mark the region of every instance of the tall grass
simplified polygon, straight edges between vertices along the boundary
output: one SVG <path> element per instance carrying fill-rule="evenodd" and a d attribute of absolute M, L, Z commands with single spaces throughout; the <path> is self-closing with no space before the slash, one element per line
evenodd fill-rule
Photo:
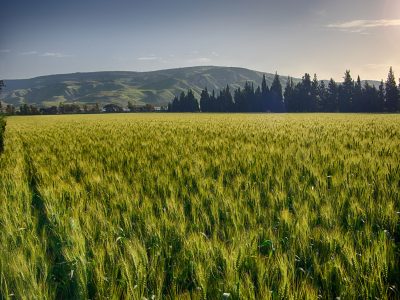
<path fill-rule="evenodd" d="M 5 150 L 0 159 L 0 298 L 37 299 L 142 299 L 217 299 L 225 297 L 232 299 L 331 299 L 337 297 L 367 299 L 392 299 L 400 297 L 400 115 L 255 115 L 179 115 L 148 114 L 144 115 L 120 115 L 9 117 L 5 137 Z"/>

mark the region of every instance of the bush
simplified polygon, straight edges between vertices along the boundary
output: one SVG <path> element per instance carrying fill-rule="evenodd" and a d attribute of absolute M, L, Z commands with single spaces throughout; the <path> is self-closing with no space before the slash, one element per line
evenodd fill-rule
<path fill-rule="evenodd" d="M 4 117 L 2 116 L 0 116 L 0 153 L 3 152 L 4 146 L 4 136 L 3 136 L 5 131 L 6 123 L 6 121 Z"/>

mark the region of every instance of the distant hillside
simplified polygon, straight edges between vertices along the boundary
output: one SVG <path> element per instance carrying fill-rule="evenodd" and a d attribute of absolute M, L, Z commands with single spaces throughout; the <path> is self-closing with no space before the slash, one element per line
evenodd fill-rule
<path fill-rule="evenodd" d="M 190 67 L 148 72 L 99 72 L 66 74 L 43 76 L 30 79 L 16 80 L 5 80 L 6 84 L 2 97 L 3 101 L 16 105 L 24 103 L 49 106 L 60 102 L 99 103 L 116 103 L 126 106 L 129 100 L 135 104 L 144 104 L 165 105 L 176 95 L 190 87 L 198 98 L 202 88 L 207 87 L 210 91 L 215 88 L 216 92 L 228 84 L 234 88 L 241 86 L 247 81 L 252 81 L 257 85 L 261 83 L 263 73 L 241 68 L 219 67 Z M 273 74 L 266 74 L 268 83 L 272 82 Z M 286 78 L 282 78 L 283 85 Z"/>
<path fill-rule="evenodd" d="M 129 101 L 138 105 L 144 104 L 165 105 L 176 95 L 190 88 L 194 91 L 195 96 L 199 98 L 199 94 L 205 86 L 211 91 L 213 89 L 217 91 L 229 84 L 233 89 L 243 85 L 247 81 L 252 81 L 257 85 L 261 84 L 263 73 L 243 68 L 206 66 L 201 66 L 146 72 L 98 72 L 66 74 L 43 76 L 30 79 L 14 80 L 5 80 L 6 86 L 2 95 L 2 100 L 16 106 L 22 103 L 35 104 L 41 106 L 49 106 L 64 102 L 93 103 L 114 103 L 126 106 Z M 272 82 L 274 74 L 265 73 L 268 85 Z M 283 88 L 286 83 L 286 76 L 281 76 L 281 81 Z"/>

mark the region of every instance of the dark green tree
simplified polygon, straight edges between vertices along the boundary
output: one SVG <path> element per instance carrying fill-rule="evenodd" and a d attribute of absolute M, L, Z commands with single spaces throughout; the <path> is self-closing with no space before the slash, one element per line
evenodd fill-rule
<path fill-rule="evenodd" d="M 234 111 L 234 104 L 231 92 L 230 91 L 229 85 L 227 85 L 225 89 L 221 90 L 217 101 L 218 103 L 218 111 L 223 112 L 230 112 Z"/>
<path fill-rule="evenodd" d="M 178 112 L 180 109 L 180 102 L 178 97 L 176 96 L 175 96 L 171 104 L 170 111 L 174 112 Z"/>
<path fill-rule="evenodd" d="M 135 110 L 135 106 L 133 105 L 131 101 L 128 101 L 128 105 L 127 106 L 130 112 L 133 112 Z"/>
<path fill-rule="evenodd" d="M 235 112 L 242 112 L 246 111 L 246 100 L 243 93 L 241 88 L 239 86 L 234 92 Z"/>
<path fill-rule="evenodd" d="M 331 78 L 328 84 L 326 99 L 325 110 L 327 112 L 337 112 L 339 111 L 338 98 L 338 87 L 335 81 Z"/>
<path fill-rule="evenodd" d="M 103 108 L 106 113 L 119 113 L 123 112 L 123 108 L 116 104 L 112 103 L 108 104 L 106 104 Z M 71 105 L 65 105 L 65 113 L 77 113 L 77 107 Z"/>
<path fill-rule="evenodd" d="M 371 86 L 366 80 L 365 82 L 362 91 L 362 103 L 359 103 L 362 105 L 359 111 L 364 112 L 377 112 L 380 110 L 379 105 L 379 101 L 378 92 L 375 86 Z"/>
<path fill-rule="evenodd" d="M 354 85 L 353 96 L 353 110 L 351 111 L 358 112 L 362 112 L 366 109 L 364 101 L 365 100 L 363 96 L 362 87 L 360 76 L 358 76 L 356 81 Z"/>
<path fill-rule="evenodd" d="M 213 90 L 210 96 L 210 111 L 212 112 L 216 112 L 217 110 L 216 106 L 218 105 L 216 104 L 217 100 L 215 94 L 215 90 Z"/>
<path fill-rule="evenodd" d="M 202 90 L 200 97 L 200 110 L 203 112 L 208 112 L 212 111 L 210 105 L 210 96 L 208 92 L 207 88 L 206 88 Z"/>
<path fill-rule="evenodd" d="M 24 104 L 20 106 L 20 114 L 25 115 L 29 115 L 30 113 L 30 109 L 28 105 L 29 104 L 24 103 Z"/>
<path fill-rule="evenodd" d="M 187 110 L 185 111 L 192 112 L 199 112 L 199 105 L 197 100 L 194 95 L 193 91 L 190 88 L 187 93 L 186 100 Z"/>
<path fill-rule="evenodd" d="M 180 93 L 179 100 L 177 108 L 177 112 L 184 112 L 188 110 L 188 107 L 186 101 L 186 96 L 184 91 L 183 91 Z"/>
<path fill-rule="evenodd" d="M 286 109 L 286 111 L 290 112 L 294 112 L 298 110 L 297 109 L 295 93 L 294 89 L 295 89 L 294 85 L 293 80 L 291 77 L 288 77 L 284 92 L 284 101 Z"/>
<path fill-rule="evenodd" d="M 378 112 L 384 112 L 386 108 L 385 99 L 385 86 L 383 81 L 382 79 L 378 88 L 378 105 L 379 109 Z"/>
<path fill-rule="evenodd" d="M 339 93 L 338 97 L 339 101 L 339 110 L 342 112 L 351 112 L 353 107 L 353 102 L 354 82 L 350 74 L 350 70 L 346 70 L 343 83 L 339 86 Z"/>
<path fill-rule="evenodd" d="M 15 109 L 13 105 L 7 104 L 6 109 L 6 114 L 9 115 L 14 115 L 15 113 Z"/>
<path fill-rule="evenodd" d="M 399 90 L 396 83 L 395 77 L 393 72 L 392 67 L 390 67 L 387 79 L 385 85 L 386 106 L 387 111 L 390 112 L 395 112 L 398 110 L 399 106 Z"/>
<path fill-rule="evenodd" d="M 258 86 L 255 91 L 254 94 L 254 102 L 255 100 L 254 107 L 255 108 L 254 111 L 257 112 L 261 112 L 263 111 L 263 107 L 262 94 L 260 86 Z"/>
<path fill-rule="evenodd" d="M 197 100 L 194 95 L 193 91 L 189 89 L 186 96 L 183 91 L 182 91 L 179 97 L 179 98 L 175 96 L 171 104 L 170 102 L 168 106 L 168 111 L 173 112 L 198 112 L 199 110 L 199 105 Z"/>
<path fill-rule="evenodd" d="M 262 111 L 269 111 L 271 110 L 270 95 L 270 91 L 267 84 L 265 73 L 263 76 L 261 87 L 261 107 Z"/>
<path fill-rule="evenodd" d="M 284 110 L 283 101 L 282 86 L 281 84 L 279 75 L 276 73 L 272 82 L 270 90 L 271 98 L 271 111 L 276 112 L 283 112 Z"/>
<path fill-rule="evenodd" d="M 58 111 L 60 114 L 64 114 L 64 103 L 62 102 L 60 102 L 58 107 Z"/>
<path fill-rule="evenodd" d="M 328 94 L 327 89 L 323 80 L 321 80 L 318 87 L 318 94 L 319 98 L 318 107 L 318 111 L 323 112 L 327 112 L 327 107 L 326 109 L 327 104 Z"/>
<path fill-rule="evenodd" d="M 315 112 L 319 110 L 320 103 L 319 84 L 316 73 L 315 73 L 312 81 L 311 84 L 311 95 L 310 108 L 309 108 L 311 112 Z"/>
<path fill-rule="evenodd" d="M 308 73 L 304 73 L 306 74 L 302 77 L 302 81 L 296 85 L 295 96 L 298 100 L 297 99 L 298 102 L 297 111 L 304 112 L 312 112 L 314 109 L 314 102 L 312 90 L 312 84 L 310 75 Z"/>
<path fill-rule="evenodd" d="M 244 111 L 247 112 L 255 111 L 255 102 L 254 87 L 253 83 L 247 82 L 246 82 L 244 87 L 242 91 L 243 92 L 243 96 L 245 100 L 244 103 L 245 101 Z"/>

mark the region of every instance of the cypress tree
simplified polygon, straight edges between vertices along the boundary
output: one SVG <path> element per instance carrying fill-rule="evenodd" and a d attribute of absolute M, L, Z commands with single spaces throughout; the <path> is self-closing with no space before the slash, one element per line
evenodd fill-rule
<path fill-rule="evenodd" d="M 199 105 L 197 100 L 194 96 L 193 90 L 189 89 L 185 98 L 186 102 L 186 110 L 184 111 L 191 112 L 198 112 L 199 110 Z"/>
<path fill-rule="evenodd" d="M 302 77 L 302 81 L 297 85 L 299 101 L 298 99 L 298 111 L 309 112 L 313 111 L 313 104 L 312 89 L 312 85 L 311 81 L 310 76 L 308 73 L 304 73 L 306 74 Z"/>
<path fill-rule="evenodd" d="M 282 85 L 281 84 L 279 74 L 275 73 L 274 79 L 271 85 L 270 91 L 271 97 L 271 111 L 276 112 L 281 112 L 284 110 L 283 105 Z"/>
<path fill-rule="evenodd" d="M 224 92 L 225 96 L 224 100 L 225 99 L 224 105 L 225 109 L 224 111 L 231 112 L 235 111 L 234 110 L 234 103 L 232 95 L 230 91 L 230 88 L 228 84 Z"/>
<path fill-rule="evenodd" d="M 295 112 L 296 110 L 294 90 L 294 86 L 293 79 L 290 77 L 288 77 L 284 93 L 284 101 L 286 109 L 286 111 L 291 112 Z"/>
<path fill-rule="evenodd" d="M 312 81 L 311 84 L 311 92 L 310 111 L 313 112 L 318 111 L 320 105 L 319 88 L 319 84 L 316 73 L 315 73 Z"/>
<path fill-rule="evenodd" d="M 353 101 L 354 83 L 350 74 L 350 70 L 346 70 L 343 83 L 340 85 L 339 90 L 339 110 L 342 112 L 350 112 L 352 111 Z"/>
<path fill-rule="evenodd" d="M 318 93 L 319 101 L 317 110 L 322 112 L 326 112 L 327 110 L 326 105 L 327 107 L 327 90 L 325 84 L 325 83 L 322 79 L 318 87 Z"/>
<path fill-rule="evenodd" d="M 261 87 L 261 110 L 263 111 L 267 111 L 271 110 L 270 99 L 269 100 L 270 91 L 267 84 L 265 73 L 263 76 Z"/>
<path fill-rule="evenodd" d="M 326 107 L 326 112 L 335 112 L 339 111 L 338 98 L 338 87 L 335 81 L 331 78 L 328 84 L 327 92 Z"/>
<path fill-rule="evenodd" d="M 353 109 L 352 111 L 356 112 L 360 112 L 365 111 L 364 99 L 363 97 L 362 90 L 362 86 L 360 78 L 358 75 L 357 80 L 354 86 L 353 97 Z"/>
<path fill-rule="evenodd" d="M 209 110 L 210 112 L 214 112 L 218 111 L 216 109 L 216 104 L 217 100 L 215 96 L 215 92 L 213 89 L 211 96 L 210 97 Z"/>
<path fill-rule="evenodd" d="M 179 100 L 177 96 L 175 96 L 172 102 L 171 109 L 172 112 L 176 112 L 179 111 L 180 107 L 179 109 Z"/>
<path fill-rule="evenodd" d="M 378 112 L 379 110 L 379 101 L 378 92 L 375 86 L 371 86 L 367 81 L 365 81 L 364 86 L 362 90 L 362 97 L 363 99 L 362 106 L 360 111 L 365 112 Z"/>
<path fill-rule="evenodd" d="M 179 97 L 178 105 L 177 110 L 179 112 L 186 112 L 188 109 L 188 105 L 187 105 L 185 92 L 182 91 Z"/>
<path fill-rule="evenodd" d="M 262 104 L 263 106 L 262 99 L 262 95 L 260 86 L 259 85 L 255 91 L 254 98 L 255 96 L 255 112 L 261 112 L 263 111 Z"/>
<path fill-rule="evenodd" d="M 243 107 L 243 111 L 246 112 L 254 111 L 254 88 L 253 84 L 247 81 L 246 82 L 242 91 L 243 95 L 243 101 L 244 99 Z"/>
<path fill-rule="evenodd" d="M 246 100 L 242 91 L 240 87 L 234 91 L 235 110 L 235 111 L 239 112 L 243 112 L 246 111 Z"/>
<path fill-rule="evenodd" d="M 210 112 L 210 96 L 206 87 L 204 90 L 202 90 L 200 98 L 200 110 L 203 112 Z"/>
<path fill-rule="evenodd" d="M 388 112 L 395 112 L 398 110 L 399 94 L 399 90 L 398 90 L 394 74 L 391 66 L 390 68 L 386 82 L 385 86 L 386 106 Z"/>
<path fill-rule="evenodd" d="M 378 90 L 378 102 L 379 112 L 384 112 L 385 110 L 385 88 L 383 80 L 381 80 Z"/>

